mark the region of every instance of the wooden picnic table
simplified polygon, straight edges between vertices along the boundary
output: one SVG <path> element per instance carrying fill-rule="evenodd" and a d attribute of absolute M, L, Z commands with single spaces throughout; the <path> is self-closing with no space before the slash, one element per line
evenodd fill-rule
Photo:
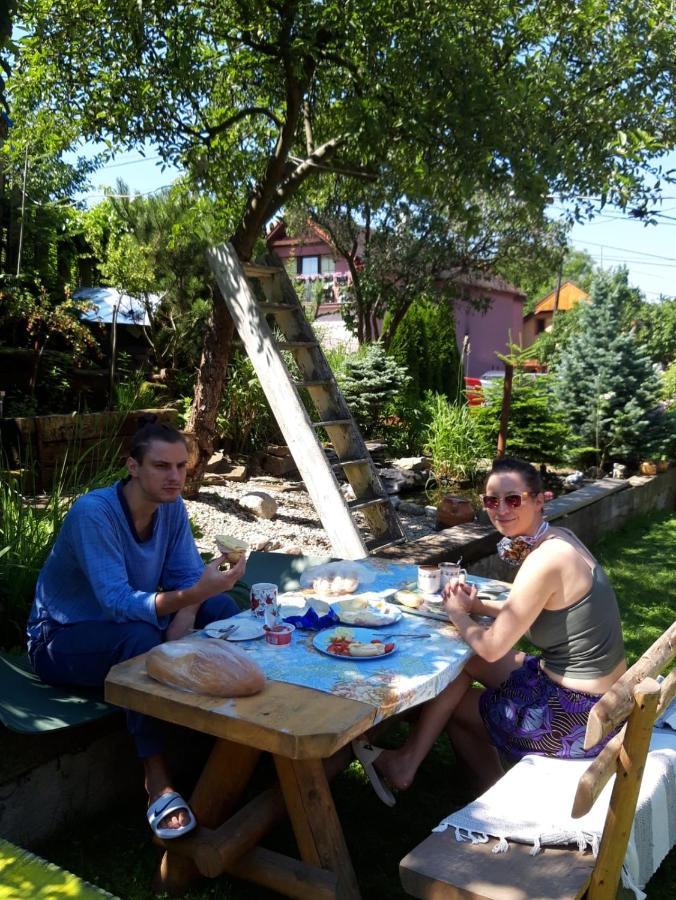
<path fill-rule="evenodd" d="M 144 655 L 112 667 L 105 684 L 106 701 L 213 736 L 217 739 L 189 802 L 200 826 L 187 836 L 162 843 L 166 850 L 158 875 L 158 887 L 175 894 L 183 890 L 198 873 L 212 878 L 224 873 L 251 881 L 287 896 L 312 899 L 360 897 L 359 887 L 328 783 L 351 759 L 349 742 L 391 714 L 370 703 L 282 681 L 268 680 L 261 694 L 243 698 L 217 698 L 176 690 L 147 677 Z M 300 861 L 258 846 L 259 839 L 287 814 L 290 819 L 301 857 Z M 271 754 L 279 782 L 241 806 L 242 797 L 262 751 Z M 462 641 L 458 651 L 458 636 L 434 639 L 449 641 L 447 682 L 457 676 L 472 652 Z M 406 706 L 411 708 L 430 695 L 417 697 L 410 687 L 406 691 Z"/>

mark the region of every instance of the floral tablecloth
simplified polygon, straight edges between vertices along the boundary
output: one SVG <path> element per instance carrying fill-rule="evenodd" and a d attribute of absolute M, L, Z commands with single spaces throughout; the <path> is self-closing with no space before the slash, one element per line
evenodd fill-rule
<path fill-rule="evenodd" d="M 378 630 L 385 635 L 392 635 L 398 649 L 391 656 L 365 659 L 334 659 L 318 651 L 313 645 L 314 632 L 295 630 L 291 646 L 276 647 L 260 639 L 237 644 L 259 664 L 269 679 L 307 687 L 367 703 L 377 708 L 375 722 L 406 710 L 434 697 L 459 675 L 472 652 L 450 624 L 403 613 L 401 621 Z M 416 566 L 400 564 L 378 559 L 368 559 L 357 564 L 364 569 L 364 577 L 360 583 L 360 590 L 377 593 L 384 597 L 416 580 Z M 414 639 L 396 638 L 397 634 L 429 633 L 429 638 Z M 239 615 L 247 619 L 252 613 L 244 612 Z"/>

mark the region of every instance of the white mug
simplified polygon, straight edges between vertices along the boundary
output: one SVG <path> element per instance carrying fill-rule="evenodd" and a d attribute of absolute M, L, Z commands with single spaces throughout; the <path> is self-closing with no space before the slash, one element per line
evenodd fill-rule
<path fill-rule="evenodd" d="M 252 613 L 258 620 L 264 620 L 266 609 L 279 611 L 277 596 L 278 590 L 276 583 L 256 583 L 251 586 L 250 595 L 250 604 Z"/>
<path fill-rule="evenodd" d="M 440 572 L 440 585 L 442 590 L 451 580 L 456 579 L 461 582 L 466 582 L 467 574 L 466 570 L 460 567 L 460 563 L 445 562 L 440 564 L 439 568 Z"/>
<path fill-rule="evenodd" d="M 423 593 L 430 594 L 436 593 L 440 590 L 441 582 L 441 575 L 438 566 L 428 565 L 420 565 L 417 570 L 417 581 L 418 587 Z"/>

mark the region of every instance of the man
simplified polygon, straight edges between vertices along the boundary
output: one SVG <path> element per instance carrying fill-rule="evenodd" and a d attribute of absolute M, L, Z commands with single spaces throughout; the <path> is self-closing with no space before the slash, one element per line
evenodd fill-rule
<path fill-rule="evenodd" d="M 149 420 L 136 432 L 127 462 L 128 476 L 114 485 L 85 494 L 74 503 L 38 579 L 35 597 L 28 624 L 28 652 L 34 670 L 47 684 L 101 686 L 111 666 L 138 655 L 165 641 L 179 638 L 191 630 L 239 612 L 236 604 L 226 593 L 245 572 L 245 555 L 227 571 L 220 571 L 224 556 L 205 566 L 197 551 L 181 494 L 186 479 L 187 451 L 183 437 L 174 429 Z M 166 839 L 180 836 L 195 827 L 195 819 L 185 800 L 173 790 L 163 751 L 162 726 L 157 720 L 128 710 L 127 723 L 145 770 L 145 784 L 149 797 L 148 820 L 155 834 Z"/>

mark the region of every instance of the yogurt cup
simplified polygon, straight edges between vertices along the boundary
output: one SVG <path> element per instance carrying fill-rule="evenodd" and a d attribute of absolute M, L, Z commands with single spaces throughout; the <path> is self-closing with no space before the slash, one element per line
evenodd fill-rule
<path fill-rule="evenodd" d="M 265 625 L 265 637 L 267 642 L 272 645 L 279 646 L 289 645 L 292 639 L 292 635 L 295 630 L 293 624 L 285 624 L 276 625 L 270 628 Z"/>

